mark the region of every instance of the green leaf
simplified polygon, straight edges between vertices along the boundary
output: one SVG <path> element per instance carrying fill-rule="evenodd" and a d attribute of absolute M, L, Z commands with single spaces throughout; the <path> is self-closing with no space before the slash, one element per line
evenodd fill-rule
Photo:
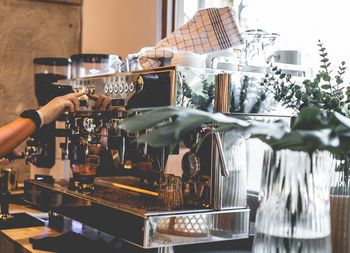
<path fill-rule="evenodd" d="M 301 109 L 301 110 L 293 126 L 292 127 L 293 130 L 304 130 L 315 129 L 319 129 L 321 124 L 322 124 L 321 116 L 321 112 L 318 108 L 314 107 L 308 107 Z"/>
<path fill-rule="evenodd" d="M 320 86 L 322 87 L 320 88 L 327 89 L 331 89 L 331 85 L 325 84 L 324 84 Z"/>
<path fill-rule="evenodd" d="M 333 148 L 339 146 L 340 142 L 339 138 L 337 135 L 333 135 L 331 129 L 319 129 L 321 130 L 303 131 L 299 131 L 300 136 L 303 140 L 303 145 L 307 151 L 312 152 L 316 150 L 317 149 L 321 150 Z"/>
<path fill-rule="evenodd" d="M 346 131 L 350 129 L 350 118 L 347 117 L 337 112 L 333 112 L 335 113 L 331 114 L 329 123 L 332 127 L 333 126 L 334 131 L 339 132 L 341 132 Z"/>
<path fill-rule="evenodd" d="M 179 141 L 190 132 L 204 125 L 214 121 L 221 124 L 230 124 L 230 128 L 235 127 L 238 129 L 243 129 L 247 128 L 251 125 L 246 121 L 231 117 L 228 117 L 220 113 L 213 114 L 199 110 L 179 107 L 169 107 L 148 108 L 148 111 L 144 112 L 143 114 L 134 116 L 126 119 L 121 122 L 120 127 L 130 132 L 139 132 L 148 129 L 152 129 L 149 133 L 143 134 L 137 140 L 146 142 L 153 146 L 166 146 Z M 135 109 L 132 111 L 139 111 L 142 109 Z M 169 121 L 168 118 L 174 118 Z"/>
<path fill-rule="evenodd" d="M 175 138 L 174 133 L 176 130 L 178 126 L 179 122 L 174 122 L 174 123 L 167 125 L 165 125 L 156 129 L 154 129 L 150 132 L 146 134 L 140 135 L 137 139 L 137 141 L 142 142 L 144 142 L 154 147 L 169 146 L 178 142 L 179 140 Z"/>
<path fill-rule="evenodd" d="M 301 98 L 303 102 L 307 102 L 309 98 L 309 97 L 307 93 L 303 93 L 301 97 Z"/>
<path fill-rule="evenodd" d="M 131 132 L 135 133 L 145 129 L 153 127 L 153 126 L 178 114 L 179 108 L 177 107 L 159 107 L 155 109 L 153 109 L 149 108 L 135 109 L 129 111 L 129 113 L 132 113 L 138 111 L 146 111 L 143 114 L 129 118 L 124 119 L 121 124 L 122 129 L 126 129 L 130 132 Z"/>
<path fill-rule="evenodd" d="M 311 81 L 307 79 L 303 81 L 303 84 L 306 85 L 310 85 L 311 83 Z"/>
<path fill-rule="evenodd" d="M 297 98 L 301 98 L 302 96 L 302 92 L 299 88 L 297 91 L 296 89 L 295 96 Z"/>
<path fill-rule="evenodd" d="M 339 84 L 343 83 L 343 80 L 339 78 L 336 78 L 336 83 Z"/>
<path fill-rule="evenodd" d="M 332 78 L 328 75 L 324 75 L 323 78 L 324 81 L 330 81 L 331 79 Z"/>
<path fill-rule="evenodd" d="M 259 138 L 276 150 L 283 149 L 289 149 L 299 151 L 305 151 L 310 153 L 316 150 L 328 150 L 335 153 L 341 153 L 350 150 L 350 119 L 338 113 L 334 112 L 326 114 L 316 107 L 306 107 L 302 108 L 291 130 L 284 122 L 275 121 L 277 122 L 267 123 L 255 121 L 246 121 L 234 117 L 230 117 L 220 113 L 212 113 L 186 108 L 162 107 L 164 108 L 155 108 L 144 111 L 143 115 L 137 115 L 122 121 L 121 126 L 128 131 L 127 126 L 134 130 L 133 124 L 145 126 L 148 130 L 136 140 L 146 142 L 152 146 L 169 146 L 180 141 L 187 136 L 191 132 L 203 126 L 210 126 L 215 131 L 225 131 L 232 130 L 240 132 L 245 136 L 249 135 L 254 138 Z M 161 117 L 155 117 L 159 112 L 163 112 Z M 150 122 L 139 122 L 141 120 Z M 140 130 L 140 126 L 136 127 Z"/>

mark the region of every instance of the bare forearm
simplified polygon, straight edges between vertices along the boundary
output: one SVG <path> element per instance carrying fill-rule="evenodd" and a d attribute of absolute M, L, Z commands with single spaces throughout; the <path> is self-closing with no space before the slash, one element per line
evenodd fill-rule
<path fill-rule="evenodd" d="M 9 124 L 4 126 L 0 128 L 0 156 L 6 154 L 10 152 L 34 132 L 36 128 L 36 116 L 34 119 L 31 111 L 28 115 L 28 110 L 24 116 L 22 112 L 22 118 L 19 118 Z M 48 124 L 52 122 L 58 118 L 61 113 L 68 110 L 72 112 L 79 110 L 79 102 L 78 98 L 86 93 L 82 92 L 75 93 L 71 93 L 63 96 L 57 97 L 50 101 L 49 103 L 37 110 L 37 113 L 41 112 L 38 116 L 43 124 Z"/>
<path fill-rule="evenodd" d="M 28 137 L 34 132 L 36 127 L 34 122 L 30 119 L 24 118 L 19 118 L 14 121 L 0 128 L 0 155 L 4 155 L 10 152 Z"/>

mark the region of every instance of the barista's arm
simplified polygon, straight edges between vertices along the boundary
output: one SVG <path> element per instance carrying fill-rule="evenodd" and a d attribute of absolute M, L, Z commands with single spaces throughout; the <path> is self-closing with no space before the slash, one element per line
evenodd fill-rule
<path fill-rule="evenodd" d="M 0 128 L 0 156 L 8 153 L 11 151 L 22 142 L 35 131 L 36 127 L 35 123 L 31 119 L 25 118 L 19 118 L 5 126 Z"/>
<path fill-rule="evenodd" d="M 36 120 L 30 117 L 30 116 L 23 116 L 4 126 L 0 128 L 0 157 L 10 152 L 28 137 L 35 131 L 37 127 Z M 40 117 L 41 125 L 49 124 L 58 118 L 63 112 L 68 111 L 74 112 L 79 109 L 79 104 L 78 97 L 82 96 L 85 92 L 80 92 L 78 93 L 71 93 L 64 96 L 57 97 L 52 100 L 47 104 L 38 110 L 37 111 L 38 115 L 40 115 L 36 117 Z"/>

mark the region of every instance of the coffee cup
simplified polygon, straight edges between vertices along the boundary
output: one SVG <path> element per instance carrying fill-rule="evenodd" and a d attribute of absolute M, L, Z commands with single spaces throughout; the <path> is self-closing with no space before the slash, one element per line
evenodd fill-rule
<path fill-rule="evenodd" d="M 300 65 L 301 65 L 301 52 L 298 50 L 279 50 L 275 52 L 273 52 L 275 53 L 268 57 L 268 61 L 270 62 L 272 60 L 277 63 Z"/>

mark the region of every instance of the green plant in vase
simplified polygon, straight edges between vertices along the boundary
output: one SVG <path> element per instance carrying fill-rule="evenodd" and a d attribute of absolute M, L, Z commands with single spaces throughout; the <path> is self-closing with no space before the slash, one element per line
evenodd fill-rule
<path fill-rule="evenodd" d="M 193 131 L 201 127 L 210 128 L 214 132 L 234 131 L 260 139 L 272 148 L 265 155 L 261 205 L 257 213 L 257 238 L 263 241 L 255 247 L 270 247 L 268 252 L 277 252 L 275 246 L 279 247 L 278 252 L 329 252 L 330 248 L 329 239 L 330 232 L 329 221 L 329 202 L 326 196 L 329 194 L 328 181 L 328 171 L 332 160 L 329 152 L 340 154 L 350 148 L 350 119 L 336 112 L 325 112 L 315 107 L 306 107 L 302 109 L 291 128 L 283 122 L 276 122 L 269 124 L 253 121 L 247 121 L 217 113 L 210 113 L 198 110 L 178 107 L 161 107 L 146 110 L 140 115 L 126 119 L 121 124 L 122 129 L 136 133 L 141 132 L 147 132 L 139 136 L 138 141 L 142 141 L 154 146 L 170 146 L 185 138 Z M 148 128 L 152 131 L 143 131 Z"/>
<path fill-rule="evenodd" d="M 273 73 L 266 76 L 261 85 L 272 91 L 276 100 L 280 101 L 286 106 L 294 109 L 297 113 L 303 108 L 309 106 L 314 106 L 325 112 L 337 112 L 347 117 L 350 117 L 350 86 L 345 87 L 343 78 L 346 70 L 345 61 L 341 62 L 334 76 L 332 76 L 331 63 L 328 58 L 328 54 L 323 44 L 319 41 L 318 45 L 321 59 L 321 64 L 319 73 L 312 80 L 306 79 L 300 84 L 293 81 L 290 75 L 284 74 L 281 70 L 276 67 L 272 67 Z M 350 252 L 350 233 L 348 233 L 350 227 L 348 211 L 348 206 L 350 206 L 350 183 L 349 179 L 350 157 L 350 151 L 344 148 L 341 152 L 334 153 L 337 162 L 335 168 L 330 174 L 332 182 L 331 181 L 330 195 L 332 227 L 332 242 L 333 252 Z"/>
<path fill-rule="evenodd" d="M 293 109 L 298 114 L 302 108 L 311 106 L 316 107 L 325 112 L 337 112 L 347 117 L 350 117 L 350 86 L 344 86 L 344 75 L 346 70 L 345 61 L 341 62 L 335 75 L 333 77 L 330 69 L 331 63 L 327 56 L 329 55 L 320 40 L 318 44 L 321 60 L 320 70 L 314 79 L 305 79 L 302 83 L 298 83 L 292 80 L 291 76 L 282 72 L 282 70 L 272 66 L 272 74 L 267 74 L 261 85 L 272 92 L 276 100 L 281 102 L 285 106 Z M 337 194 L 348 195 L 350 194 L 349 170 L 350 166 L 350 151 L 344 150 L 343 154 L 334 154 L 339 161 L 335 170 L 343 175 L 338 180 L 338 184 L 332 188 L 332 192 Z"/>

